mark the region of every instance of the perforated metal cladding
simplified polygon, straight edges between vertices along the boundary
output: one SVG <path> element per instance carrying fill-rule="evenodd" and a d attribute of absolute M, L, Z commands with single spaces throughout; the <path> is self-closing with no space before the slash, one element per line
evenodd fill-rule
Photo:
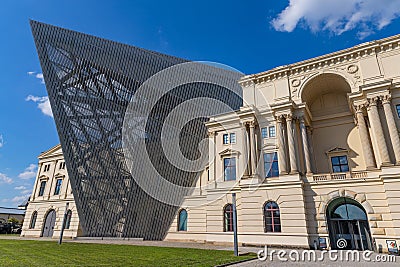
<path fill-rule="evenodd" d="M 84 236 L 135 237 L 159 240 L 164 238 L 179 207 L 166 204 L 158 201 L 148 195 L 138 186 L 126 166 L 122 149 L 122 129 L 125 112 L 135 92 L 145 81 L 158 72 L 167 68 L 187 61 L 182 59 L 146 50 L 37 22 L 31 20 L 31 26 L 43 72 L 46 85 L 66 163 L 77 208 Z M 167 161 L 160 145 L 160 134 L 165 118 L 174 107 L 187 100 L 201 96 L 215 98 L 227 104 L 233 109 L 238 109 L 242 104 L 242 98 L 220 86 L 204 83 L 193 83 L 175 88 L 161 99 L 153 109 L 144 132 L 141 128 L 133 132 L 139 138 L 146 138 L 147 150 L 154 166 L 168 181 L 182 185 L 193 185 L 200 173 L 179 170 Z M 183 154 L 189 158 L 197 158 L 197 145 L 206 135 L 206 129 L 203 123 L 207 118 L 197 118 L 186 125 L 180 136 L 180 144 Z M 223 79 L 238 81 L 238 74 L 208 66 L 207 72 L 218 75 Z M 147 99 L 134 99 L 138 105 L 144 105 Z M 136 175 L 147 176 L 138 169 Z"/>

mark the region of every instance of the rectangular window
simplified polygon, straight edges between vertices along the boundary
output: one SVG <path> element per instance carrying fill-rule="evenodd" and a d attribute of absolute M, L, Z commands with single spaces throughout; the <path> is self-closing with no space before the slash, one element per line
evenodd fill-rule
<path fill-rule="evenodd" d="M 269 137 L 272 138 L 276 137 L 276 131 L 275 126 L 270 126 L 269 129 Z"/>
<path fill-rule="evenodd" d="M 268 138 L 268 128 L 262 128 L 261 131 L 262 138 L 264 139 Z"/>
<path fill-rule="evenodd" d="M 59 195 L 60 193 L 62 183 L 62 179 L 57 179 L 56 185 L 54 193 L 54 195 Z"/>
<path fill-rule="evenodd" d="M 279 172 L 278 161 L 277 153 L 276 152 L 274 153 L 265 153 L 264 156 L 264 164 L 265 174 L 267 178 L 272 177 L 277 177 L 279 176 Z"/>
<path fill-rule="evenodd" d="M 400 104 L 398 105 L 396 105 L 396 109 L 398 116 L 399 119 L 400 117 Z"/>
<path fill-rule="evenodd" d="M 45 187 L 46 185 L 46 181 L 41 181 L 40 187 L 39 191 L 38 196 L 43 196 L 44 194 Z"/>
<path fill-rule="evenodd" d="M 230 136 L 230 140 L 229 140 L 231 144 L 234 143 L 236 143 L 236 137 L 235 133 L 231 133 Z"/>
<path fill-rule="evenodd" d="M 224 158 L 224 179 L 225 181 L 229 181 L 236 180 L 236 158 Z"/>
<path fill-rule="evenodd" d="M 44 172 L 51 170 L 50 169 L 50 164 L 46 164 L 44 167 Z"/>
<path fill-rule="evenodd" d="M 65 169 L 65 162 L 60 162 L 59 169 Z"/>
<path fill-rule="evenodd" d="M 331 157 L 332 169 L 334 173 L 343 172 L 347 172 L 349 171 L 349 167 L 348 163 L 347 156 L 334 156 L 336 157 Z"/>
<path fill-rule="evenodd" d="M 228 134 L 224 134 L 223 137 L 223 144 L 229 144 L 229 135 Z"/>

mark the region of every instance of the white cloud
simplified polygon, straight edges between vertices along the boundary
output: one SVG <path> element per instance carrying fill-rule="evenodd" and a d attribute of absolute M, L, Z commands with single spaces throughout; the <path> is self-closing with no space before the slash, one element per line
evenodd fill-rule
<path fill-rule="evenodd" d="M 21 190 L 21 194 L 26 194 L 24 195 L 29 194 L 33 191 L 29 189 L 27 189 L 22 191 Z"/>
<path fill-rule="evenodd" d="M 34 71 L 30 71 L 26 73 L 30 76 L 34 76 L 38 79 L 40 79 L 42 84 L 45 84 L 43 74 L 41 73 L 37 73 Z"/>
<path fill-rule="evenodd" d="M 10 184 L 14 181 L 6 175 L 2 173 L 0 173 L 0 184 L 3 183 Z"/>
<path fill-rule="evenodd" d="M 27 188 L 24 186 L 18 186 L 13 188 L 16 190 L 24 190 Z"/>
<path fill-rule="evenodd" d="M 18 175 L 19 178 L 24 179 L 30 179 L 35 177 L 36 176 L 37 166 L 35 164 L 31 164 L 23 172 Z"/>
<path fill-rule="evenodd" d="M 42 112 L 44 114 L 48 116 L 53 117 L 53 115 L 50 104 L 49 99 L 47 96 L 41 97 L 29 95 L 25 100 L 28 101 L 32 101 L 36 103 L 38 103 L 38 107 Z"/>
<path fill-rule="evenodd" d="M 304 0 L 289 0 L 289 4 L 271 23 L 275 30 L 280 31 L 292 32 L 299 24 L 303 24 L 314 32 L 321 31 L 330 31 L 337 35 L 350 30 L 356 30 L 359 38 L 363 38 L 373 33 L 377 30 L 380 30 L 391 23 L 392 21 L 400 16 L 400 1 L 396 0 Z"/>
<path fill-rule="evenodd" d="M 37 73 L 35 77 L 39 79 L 40 79 L 42 84 L 45 84 L 43 74 L 42 73 L 38 73 L 38 75 Z"/>
<path fill-rule="evenodd" d="M 4 140 L 2 135 L 0 133 L 0 147 L 1 149 L 4 145 Z"/>
<path fill-rule="evenodd" d="M 14 198 L 10 199 L 3 199 L 3 202 L 9 202 L 11 201 L 12 203 L 21 204 L 26 201 L 27 201 L 30 196 L 30 194 L 24 194 L 26 195 L 16 196 Z"/>

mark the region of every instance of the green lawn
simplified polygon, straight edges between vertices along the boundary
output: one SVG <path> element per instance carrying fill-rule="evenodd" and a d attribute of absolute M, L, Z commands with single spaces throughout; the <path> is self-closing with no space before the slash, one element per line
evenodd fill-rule
<path fill-rule="evenodd" d="M 195 266 L 214 266 L 220 264 L 228 263 L 255 257 L 253 255 L 249 255 L 237 257 L 233 257 L 233 252 L 229 251 L 203 250 L 199 249 L 158 247 L 123 245 L 97 244 L 73 243 L 64 242 L 60 247 L 57 242 L 45 241 L 11 240 L 0 239 L 0 266 L 88 266 Z"/>

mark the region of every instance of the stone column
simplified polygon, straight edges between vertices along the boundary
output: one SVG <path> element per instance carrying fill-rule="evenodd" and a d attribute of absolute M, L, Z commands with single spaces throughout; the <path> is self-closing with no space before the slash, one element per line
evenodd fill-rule
<path fill-rule="evenodd" d="M 400 142 L 399 135 L 397 129 L 397 128 L 391 107 L 391 95 L 387 95 L 381 98 L 384 109 L 385 115 L 388 125 L 389 133 L 396 160 L 396 165 L 400 164 Z"/>
<path fill-rule="evenodd" d="M 310 158 L 311 160 L 312 158 L 311 163 L 311 172 L 315 172 L 316 169 L 314 165 L 315 165 L 314 150 L 312 136 L 313 128 L 310 126 L 308 126 L 307 128 L 306 126 L 307 138 L 309 146 Z"/>
<path fill-rule="evenodd" d="M 287 128 L 288 140 L 289 153 L 290 167 L 290 173 L 293 174 L 298 173 L 297 162 L 296 155 L 295 142 L 294 129 L 292 121 L 293 121 L 293 118 L 291 114 L 287 114 L 286 117 Z"/>
<path fill-rule="evenodd" d="M 368 129 L 365 121 L 363 112 L 364 106 L 365 105 L 359 105 L 355 107 L 356 109 L 356 117 L 359 134 L 362 146 L 366 168 L 368 170 L 376 168 L 374 156 L 370 141 Z"/>
<path fill-rule="evenodd" d="M 300 117 L 300 126 L 302 138 L 303 147 L 305 159 L 306 167 L 306 172 L 307 174 L 311 174 L 312 172 L 311 163 L 310 150 L 308 141 L 306 128 L 305 124 L 304 117 Z"/>
<path fill-rule="evenodd" d="M 255 148 L 256 150 L 255 138 L 255 134 L 254 130 L 255 126 L 255 122 L 254 121 L 249 123 L 250 135 L 250 146 L 251 164 L 251 175 L 255 175 L 256 173 L 256 153 Z"/>
<path fill-rule="evenodd" d="M 377 97 L 373 97 L 375 98 L 368 99 L 368 117 L 369 117 L 372 130 L 374 133 L 378 145 L 378 149 L 381 157 L 382 163 L 383 166 L 387 166 L 391 164 L 387 146 L 385 140 L 385 138 L 382 126 L 379 115 L 377 106 L 379 98 Z"/>
<path fill-rule="evenodd" d="M 243 142 L 244 166 L 245 170 L 244 171 L 244 176 L 249 176 L 250 174 L 250 168 L 249 145 L 248 138 L 247 125 L 246 123 L 242 123 L 243 138 Z"/>
<path fill-rule="evenodd" d="M 278 160 L 280 175 L 288 174 L 286 158 L 285 139 L 285 137 L 283 131 L 283 116 L 277 116 L 276 120 L 277 122 L 277 130 L 278 150 Z"/>

